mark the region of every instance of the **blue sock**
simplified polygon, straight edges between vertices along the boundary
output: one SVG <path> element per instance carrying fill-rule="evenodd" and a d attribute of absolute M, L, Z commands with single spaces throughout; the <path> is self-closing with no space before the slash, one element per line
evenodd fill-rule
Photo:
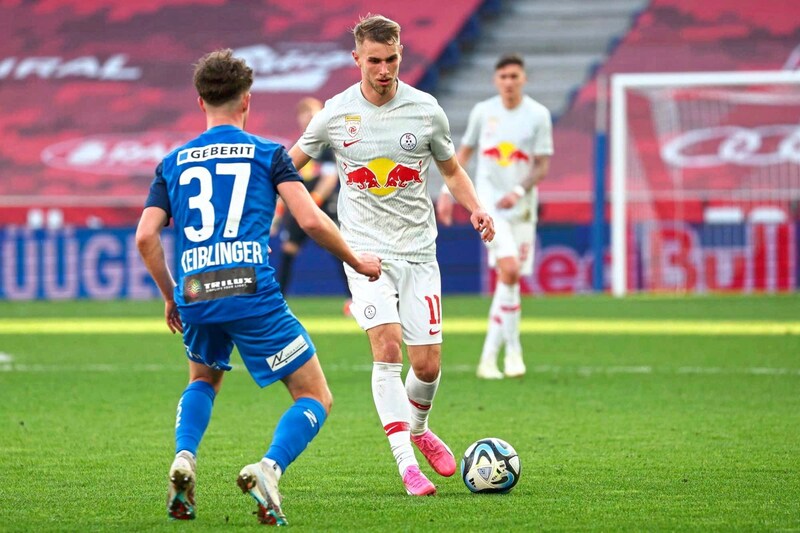
<path fill-rule="evenodd" d="M 194 381 L 187 386 L 179 402 L 177 410 L 175 435 L 176 441 L 176 453 L 182 450 L 187 450 L 196 456 L 197 449 L 210 420 L 215 393 L 213 386 L 205 381 Z"/>
<path fill-rule="evenodd" d="M 282 472 L 297 458 L 318 433 L 327 416 L 323 404 L 311 398 L 300 398 L 286 411 L 279 421 L 274 433 L 272 442 L 264 457 L 276 462 Z"/>

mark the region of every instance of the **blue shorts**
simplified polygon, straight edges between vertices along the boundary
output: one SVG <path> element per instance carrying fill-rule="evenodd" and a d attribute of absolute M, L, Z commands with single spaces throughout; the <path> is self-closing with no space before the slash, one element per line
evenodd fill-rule
<path fill-rule="evenodd" d="M 234 344 L 237 347 L 244 363 L 250 374 L 259 386 L 264 387 L 291 374 L 305 364 L 317 352 L 307 332 L 285 304 L 283 307 L 269 312 L 264 315 L 227 322 L 204 324 L 193 324 L 185 323 L 183 336 L 187 357 L 191 360 L 217 370 L 231 370 L 230 357 Z"/>

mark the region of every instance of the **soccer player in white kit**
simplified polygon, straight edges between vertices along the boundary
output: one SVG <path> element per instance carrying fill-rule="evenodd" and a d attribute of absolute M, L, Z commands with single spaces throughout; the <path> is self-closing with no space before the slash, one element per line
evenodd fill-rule
<path fill-rule="evenodd" d="M 451 476 L 457 467 L 452 452 L 428 427 L 428 417 L 440 379 L 442 329 L 441 280 L 435 253 L 436 225 L 432 203 L 427 190 L 427 170 L 433 158 L 455 199 L 471 213 L 471 222 L 485 242 L 494 237 L 494 223 L 481 204 L 471 181 L 457 160 L 451 140 L 447 118 L 435 98 L 400 81 L 397 76 L 402 56 L 399 24 L 379 15 L 369 15 L 354 26 L 355 48 L 352 55 L 361 72 L 361 81 L 327 101 L 323 110 L 317 113 L 289 154 L 298 169 L 330 146 L 335 154 L 341 186 L 338 209 L 342 235 L 355 251 L 369 251 L 381 257 L 383 277 L 378 283 L 368 283 L 367 278 L 346 267 L 353 302 L 350 309 L 360 326 L 367 332 L 373 356 L 372 396 L 407 492 L 412 495 L 432 495 L 437 490 L 420 469 L 410 442 L 415 443 L 438 475 Z M 404 385 L 402 378 L 403 357 L 401 343 L 405 343 L 411 366 Z"/>
<path fill-rule="evenodd" d="M 478 377 L 488 379 L 523 376 L 525 372 L 519 328 L 521 313 L 519 278 L 532 272 L 538 203 L 537 186 L 547 173 L 553 148 L 551 115 L 545 107 L 522 92 L 526 77 L 523 58 L 518 53 L 501 56 L 495 66 L 494 82 L 500 94 L 474 105 L 458 155 L 459 164 L 465 165 L 477 150 L 476 191 L 496 223 L 497 237 L 487 244 L 489 265 L 497 270 L 498 280 L 490 310 L 488 329 L 477 371 Z M 438 219 L 447 226 L 452 222 L 452 199 L 444 190 L 437 202 Z M 497 362 L 499 351 L 505 345 L 504 371 L 500 372 Z"/>

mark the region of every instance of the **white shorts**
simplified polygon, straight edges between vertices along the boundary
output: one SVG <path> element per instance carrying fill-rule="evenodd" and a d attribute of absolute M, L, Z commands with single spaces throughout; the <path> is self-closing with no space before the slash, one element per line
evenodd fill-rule
<path fill-rule="evenodd" d="M 494 217 L 495 235 L 493 240 L 486 244 L 488 251 L 488 263 L 491 268 L 495 267 L 498 259 L 509 257 L 516 257 L 520 264 L 520 275 L 530 275 L 533 271 L 535 232 L 535 223 L 528 221 L 512 221 L 499 217 Z"/>
<path fill-rule="evenodd" d="M 370 282 L 367 277 L 357 273 L 349 265 L 344 265 L 352 298 L 350 310 L 360 327 L 366 331 L 380 325 L 392 323 L 400 323 L 402 330 L 403 342 L 407 345 L 420 345 L 441 344 L 442 340 L 441 282 L 438 262 L 412 263 L 401 260 L 382 260 L 382 275 L 376 282 Z"/>

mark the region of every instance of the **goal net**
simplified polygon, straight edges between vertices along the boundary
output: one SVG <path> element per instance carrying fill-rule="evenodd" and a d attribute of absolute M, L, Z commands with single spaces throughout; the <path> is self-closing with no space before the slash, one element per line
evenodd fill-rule
<path fill-rule="evenodd" d="M 797 250 L 796 239 L 800 202 L 800 72 L 783 71 L 779 72 L 736 72 L 668 74 L 619 74 L 612 77 L 611 126 L 611 267 L 611 289 L 618 297 L 629 292 L 784 291 L 797 289 Z"/>

